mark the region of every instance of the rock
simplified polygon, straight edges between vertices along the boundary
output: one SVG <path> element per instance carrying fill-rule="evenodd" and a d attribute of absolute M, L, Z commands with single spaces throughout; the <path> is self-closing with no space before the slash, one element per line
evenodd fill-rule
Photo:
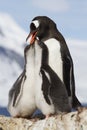
<path fill-rule="evenodd" d="M 74 112 L 66 113 L 68 114 L 56 115 L 52 116 L 47 119 L 39 120 L 39 119 L 35 121 L 34 119 L 28 120 L 29 119 L 18 118 L 14 118 L 10 117 L 0 116 L 0 130 L 87 130 L 87 108 L 79 108 L 78 111 Z"/>

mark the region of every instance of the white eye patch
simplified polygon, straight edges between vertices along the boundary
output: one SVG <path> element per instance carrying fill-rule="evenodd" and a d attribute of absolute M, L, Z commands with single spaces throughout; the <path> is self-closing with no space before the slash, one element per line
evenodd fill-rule
<path fill-rule="evenodd" d="M 36 28 L 40 27 L 39 26 L 39 21 L 37 20 L 35 20 L 31 22 L 35 25 Z"/>

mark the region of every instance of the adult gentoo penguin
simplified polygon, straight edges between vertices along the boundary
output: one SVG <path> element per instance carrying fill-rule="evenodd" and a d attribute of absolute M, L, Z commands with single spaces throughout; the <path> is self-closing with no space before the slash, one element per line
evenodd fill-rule
<path fill-rule="evenodd" d="M 62 83 L 64 83 L 65 87 L 67 91 L 70 104 L 73 107 L 71 108 L 76 108 L 80 106 L 81 106 L 81 104 L 77 98 L 75 92 L 75 87 L 74 72 L 73 61 L 68 48 L 65 40 L 61 33 L 58 30 L 55 23 L 49 18 L 45 16 L 36 16 L 32 21 L 30 25 L 30 33 L 27 38 L 27 41 L 28 39 L 30 43 L 34 43 L 35 41 L 35 39 L 37 39 L 42 42 L 47 46 L 48 50 L 49 59 L 48 64 L 57 76 L 61 79 Z"/>
<path fill-rule="evenodd" d="M 25 117 L 29 118 L 32 115 L 36 108 L 36 106 L 34 98 L 34 93 L 35 87 L 34 89 L 35 84 L 34 77 L 34 50 L 32 46 L 30 45 L 28 45 L 25 49 L 25 65 L 24 69 L 22 73 L 18 78 L 12 87 L 12 88 L 9 92 L 9 96 L 8 109 L 9 113 L 10 111 L 11 116 L 16 117 Z"/>

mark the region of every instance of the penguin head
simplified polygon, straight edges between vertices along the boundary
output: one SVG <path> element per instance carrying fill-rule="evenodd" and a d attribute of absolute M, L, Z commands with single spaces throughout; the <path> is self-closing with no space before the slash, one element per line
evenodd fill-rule
<path fill-rule="evenodd" d="M 42 41 L 43 41 L 49 38 L 50 37 L 51 37 L 53 30 L 57 30 L 56 25 L 51 19 L 45 16 L 38 16 L 36 17 L 32 20 L 32 21 L 30 25 L 30 32 L 26 40 L 28 40 L 30 44 L 33 44 L 34 43 L 36 39 Z"/>

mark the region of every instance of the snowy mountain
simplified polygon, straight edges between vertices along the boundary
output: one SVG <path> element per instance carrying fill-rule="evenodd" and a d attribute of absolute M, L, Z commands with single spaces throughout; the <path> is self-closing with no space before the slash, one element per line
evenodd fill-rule
<path fill-rule="evenodd" d="M 10 16 L 6 14 L 0 13 L 0 106 L 6 106 L 8 101 L 8 92 L 9 90 L 12 86 L 15 81 L 22 71 L 23 70 L 24 62 L 23 54 L 24 52 L 25 40 L 27 36 L 27 33 L 18 26 L 15 22 Z M 87 93 L 87 87 L 86 83 L 87 77 L 87 67 L 86 69 L 87 63 L 87 42 L 85 41 L 83 41 L 75 40 L 68 39 L 66 40 L 74 62 L 74 66 L 76 85 L 76 92 L 79 99 L 82 103 L 86 103 Z"/>
<path fill-rule="evenodd" d="M 23 54 L 24 50 L 25 40 L 27 36 L 27 33 L 19 27 L 11 17 L 7 14 L 0 13 L 0 106 L 3 105 L 1 106 L 7 105 L 8 97 L 8 92 L 11 87 L 17 78 L 20 73 L 22 72 L 24 64 Z"/>

